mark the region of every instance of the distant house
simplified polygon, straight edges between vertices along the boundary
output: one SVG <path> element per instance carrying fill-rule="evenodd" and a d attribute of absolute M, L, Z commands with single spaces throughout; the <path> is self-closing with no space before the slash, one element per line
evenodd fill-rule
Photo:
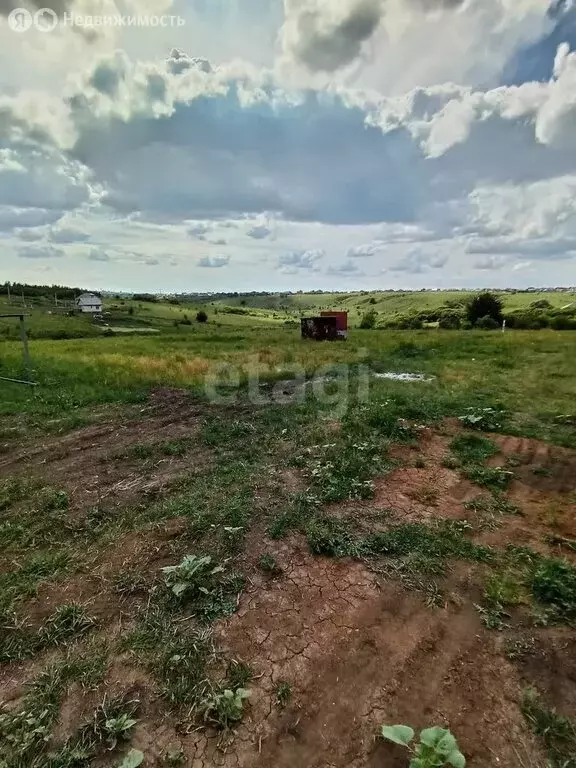
<path fill-rule="evenodd" d="M 98 314 L 102 313 L 103 303 L 101 297 L 95 294 L 90 293 L 86 293 L 79 296 L 76 301 L 76 304 L 82 313 Z"/>

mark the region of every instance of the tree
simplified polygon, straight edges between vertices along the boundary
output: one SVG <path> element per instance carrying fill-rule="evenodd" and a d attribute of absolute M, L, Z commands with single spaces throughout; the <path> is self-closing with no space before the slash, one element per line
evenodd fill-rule
<path fill-rule="evenodd" d="M 503 320 L 503 303 L 500 297 L 490 292 L 482 292 L 472 297 L 468 302 L 466 308 L 466 314 L 467 318 L 472 325 L 476 325 L 477 321 L 483 318 L 490 317 L 500 326 Z"/>
<path fill-rule="evenodd" d="M 206 323 L 208 319 L 208 316 L 206 312 L 202 310 L 201 310 L 197 313 L 196 317 L 196 321 L 199 323 Z"/>

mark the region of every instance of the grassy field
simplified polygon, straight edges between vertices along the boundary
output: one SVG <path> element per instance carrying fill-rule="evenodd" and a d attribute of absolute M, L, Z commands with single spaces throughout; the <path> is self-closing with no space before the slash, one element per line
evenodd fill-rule
<path fill-rule="evenodd" d="M 95 325 L 90 318 L 80 316 L 66 317 L 67 306 L 53 307 L 44 299 L 28 299 L 25 306 L 16 298 L 10 305 L 0 296 L 0 314 L 24 311 L 28 314 L 27 324 L 32 338 L 62 338 L 99 336 L 109 328 L 138 330 L 149 329 L 164 331 L 174 327 L 185 328 L 188 321 L 193 322 L 198 311 L 206 311 L 211 325 L 237 328 L 270 327 L 299 322 L 300 316 L 316 314 L 324 309 L 348 311 L 350 326 L 357 327 L 365 312 L 376 311 L 379 324 L 385 324 L 397 318 L 413 313 L 464 304 L 473 293 L 461 291 L 421 291 L 417 292 L 388 292 L 337 294 L 302 294 L 259 296 L 241 296 L 223 299 L 169 302 L 159 301 L 154 303 L 115 298 L 106 298 L 104 322 Z M 555 309 L 565 308 L 576 310 L 576 293 L 564 292 L 519 293 L 502 292 L 505 313 L 525 310 L 538 301 L 547 301 Z M 15 321 L 0 319 L 0 338 L 18 338 L 18 329 Z"/>
<path fill-rule="evenodd" d="M 204 304 L 209 323 L 194 321 L 200 305 L 108 301 L 107 329 L 83 319 L 48 315 L 40 305 L 32 312 L 30 349 L 37 387 L 0 383 L 0 712 L 0 764 L 1 768 L 81 768 L 122 765 L 257 768 L 294 765 L 367 768 L 407 766 L 406 753 L 378 737 L 381 724 L 450 727 L 470 768 L 574 768 L 576 764 L 576 333 L 548 331 L 351 330 L 348 342 L 301 341 L 298 326 L 285 323 L 324 297 L 299 295 L 288 309 L 232 303 Z M 21 344 L 5 334 L 0 346 L 0 376 L 22 376 Z M 360 315 L 365 299 L 376 298 L 379 312 L 396 301 L 436 301 L 437 296 L 374 294 L 353 299 Z M 426 375 L 423 381 L 395 381 L 381 376 L 386 373 Z M 60 329 L 75 338 L 48 338 Z M 567 295 L 546 297 L 568 304 Z"/>

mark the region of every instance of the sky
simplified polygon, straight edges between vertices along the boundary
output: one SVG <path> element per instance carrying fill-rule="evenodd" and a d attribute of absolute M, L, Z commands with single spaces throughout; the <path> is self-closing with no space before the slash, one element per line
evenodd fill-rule
<path fill-rule="evenodd" d="M 576 284 L 576 0 L 307 0 L 52 0 L 53 13 L 35 13 L 44 1 L 0 0 L 0 280 L 76 285 L 98 290 L 162 292 L 332 290 L 470 287 L 572 286 Z M 31 25 L 21 25 L 23 7 Z"/>

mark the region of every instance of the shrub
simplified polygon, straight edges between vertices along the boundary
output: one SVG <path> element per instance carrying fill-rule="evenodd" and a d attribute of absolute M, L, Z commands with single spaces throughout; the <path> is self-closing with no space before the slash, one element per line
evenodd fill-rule
<path fill-rule="evenodd" d="M 202 310 L 201 310 L 197 313 L 196 317 L 196 321 L 199 323 L 206 323 L 208 319 L 208 316 L 206 312 Z"/>
<path fill-rule="evenodd" d="M 377 318 L 377 313 L 373 310 L 365 313 L 361 320 L 360 325 L 360 329 L 374 329 L 376 324 Z"/>
<path fill-rule="evenodd" d="M 474 326 L 480 318 L 490 317 L 499 325 L 501 325 L 503 318 L 502 306 L 503 307 L 501 298 L 490 292 L 482 292 L 471 298 L 468 302 L 466 308 L 466 317 Z"/>
<path fill-rule="evenodd" d="M 557 315 L 550 320 L 550 327 L 555 330 L 576 330 L 576 318 L 565 315 Z"/>
<path fill-rule="evenodd" d="M 484 330 L 496 330 L 500 328 L 499 322 L 489 315 L 478 318 L 475 322 L 473 327 Z"/>
<path fill-rule="evenodd" d="M 440 316 L 438 320 L 438 324 L 439 328 L 449 330 L 455 330 L 460 329 L 461 325 L 461 318 L 457 313 L 453 312 L 450 313 L 446 312 Z"/>
<path fill-rule="evenodd" d="M 158 299 L 155 295 L 143 293 L 141 294 L 133 294 L 133 300 L 138 302 L 142 302 L 157 303 Z"/>
<path fill-rule="evenodd" d="M 572 619 L 576 618 L 576 569 L 566 561 L 551 558 L 543 561 L 536 570 L 532 578 L 531 587 L 533 593 L 538 600 L 553 607 L 560 618 Z"/>

